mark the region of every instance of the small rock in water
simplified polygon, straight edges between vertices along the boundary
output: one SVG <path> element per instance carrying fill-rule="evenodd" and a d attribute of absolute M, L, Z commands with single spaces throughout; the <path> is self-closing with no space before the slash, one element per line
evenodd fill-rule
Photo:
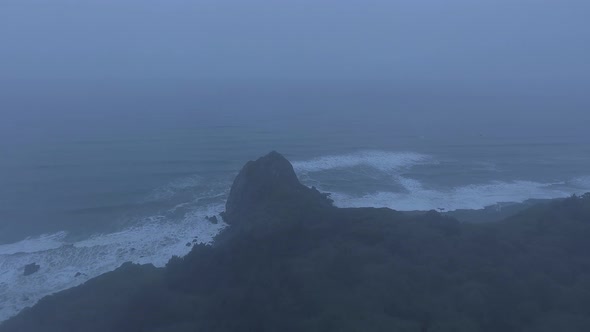
<path fill-rule="evenodd" d="M 193 243 L 197 243 L 198 241 L 196 238 L 192 240 Z"/>
<path fill-rule="evenodd" d="M 24 268 L 24 276 L 27 276 L 37 272 L 40 268 L 40 265 L 39 265 L 35 263 L 33 263 L 26 265 Z"/>
<path fill-rule="evenodd" d="M 81 272 L 77 272 L 75 275 L 75 277 L 78 277 L 82 275 L 82 273 Z"/>
<path fill-rule="evenodd" d="M 217 216 L 210 216 L 212 217 L 206 216 L 206 220 L 210 221 L 211 223 L 216 224 L 218 223 L 218 219 Z"/>
<path fill-rule="evenodd" d="M 193 245 L 189 242 L 187 243 L 186 244 L 187 247 L 191 247 Z"/>

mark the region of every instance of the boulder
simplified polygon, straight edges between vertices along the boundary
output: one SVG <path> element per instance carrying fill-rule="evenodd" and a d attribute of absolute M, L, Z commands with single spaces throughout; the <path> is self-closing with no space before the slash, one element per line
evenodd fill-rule
<path fill-rule="evenodd" d="M 206 219 L 210 222 L 214 224 L 217 224 L 218 223 L 218 219 L 217 216 L 206 216 Z"/>
<path fill-rule="evenodd" d="M 238 174 L 231 188 L 226 204 L 226 210 L 223 215 L 224 221 L 233 226 L 240 224 L 263 219 L 270 214 L 283 210 L 287 205 L 290 209 L 309 210 L 320 208 L 332 207 L 332 203 L 327 194 L 320 193 L 317 189 L 308 187 L 300 183 L 291 163 L 278 152 L 274 151 L 254 161 L 249 161 Z"/>
<path fill-rule="evenodd" d="M 35 273 L 40 270 L 40 265 L 39 265 L 35 263 L 31 263 L 26 265 L 25 264 L 23 276 L 28 276 Z"/>

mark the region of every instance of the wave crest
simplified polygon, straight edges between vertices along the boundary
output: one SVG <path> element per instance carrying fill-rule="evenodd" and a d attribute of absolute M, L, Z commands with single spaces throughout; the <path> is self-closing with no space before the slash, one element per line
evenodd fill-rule
<path fill-rule="evenodd" d="M 413 166 L 418 164 L 434 162 L 430 156 L 418 153 L 410 152 L 396 152 L 374 151 L 363 151 L 355 153 L 349 154 L 323 156 L 305 161 L 297 161 L 292 163 L 296 171 L 306 173 L 323 171 L 335 169 L 349 168 L 359 166 L 368 166 L 383 171 L 392 171 Z"/>

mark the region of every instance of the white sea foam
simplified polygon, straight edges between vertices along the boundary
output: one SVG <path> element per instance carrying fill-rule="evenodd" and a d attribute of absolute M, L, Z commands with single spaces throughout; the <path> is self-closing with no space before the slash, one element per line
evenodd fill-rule
<path fill-rule="evenodd" d="M 307 173 L 360 166 L 368 166 L 383 171 L 390 171 L 412 166 L 418 164 L 429 162 L 433 162 L 432 158 L 426 155 L 410 152 L 396 152 L 374 151 L 363 151 L 350 154 L 324 156 L 306 161 L 299 161 L 293 162 L 294 169 L 299 172 Z"/>
<path fill-rule="evenodd" d="M 322 181 L 315 175 L 309 174 L 315 172 L 351 168 L 361 166 L 369 167 L 388 175 L 392 184 L 400 185 L 404 190 L 400 192 L 377 192 L 360 196 L 345 192 L 333 192 L 332 197 L 338 207 L 387 207 L 399 210 L 417 210 L 442 209 L 448 210 L 465 209 L 480 209 L 501 202 L 521 202 L 528 199 L 546 199 L 566 197 L 574 193 L 581 193 L 590 190 L 590 176 L 576 178 L 575 180 L 556 183 L 544 183 L 529 181 L 493 181 L 486 183 L 475 184 L 444 189 L 431 189 L 420 181 L 402 176 L 402 172 L 417 165 L 432 164 L 438 163 L 434 157 L 418 153 L 409 152 L 362 151 L 356 153 L 325 156 L 305 161 L 298 161 L 293 163 L 295 170 L 301 175 L 305 175 L 304 180 L 308 183 L 312 183 L 321 189 Z M 498 172 L 496 165 L 488 162 L 475 162 L 472 170 Z"/>
<path fill-rule="evenodd" d="M 222 205 L 210 205 L 186 214 L 183 219 L 173 221 L 159 215 L 148 219 L 140 225 L 114 233 L 97 235 L 85 240 L 69 244 L 63 241 L 66 234 L 62 232 L 33 239 L 28 239 L 17 243 L 0 246 L 0 321 L 7 319 L 26 307 L 32 305 L 45 296 L 81 284 L 89 279 L 112 270 L 128 261 L 144 264 L 151 263 L 161 268 L 173 255 L 182 256 L 189 252 L 191 248 L 186 244 L 201 243 L 210 243 L 218 232 L 227 225 L 223 223 L 213 224 L 205 219 L 205 215 L 215 215 L 224 209 Z M 29 276 L 23 276 L 23 266 L 34 262 L 42 266 L 38 272 Z M 82 275 L 74 277 L 79 271 Z"/>
<path fill-rule="evenodd" d="M 476 184 L 452 188 L 448 190 L 437 190 L 426 188 L 417 180 L 399 177 L 398 181 L 408 191 L 404 192 L 380 192 L 359 196 L 341 193 L 333 193 L 332 197 L 338 207 L 385 207 L 405 211 L 418 210 L 443 209 L 450 211 L 458 209 L 480 209 L 501 202 L 520 202 L 530 199 L 549 199 L 569 196 L 573 193 L 553 183 L 540 183 L 528 181 L 520 181 L 504 182 L 496 181 L 484 184 Z"/>

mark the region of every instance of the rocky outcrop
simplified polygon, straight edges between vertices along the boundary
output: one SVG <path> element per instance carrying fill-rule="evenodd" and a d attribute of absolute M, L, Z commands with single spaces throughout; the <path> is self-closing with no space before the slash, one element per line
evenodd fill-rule
<path fill-rule="evenodd" d="M 40 267 L 41 266 L 35 263 L 31 263 L 31 264 L 26 265 L 25 264 L 23 276 L 28 276 L 35 273 L 39 271 Z"/>
<path fill-rule="evenodd" d="M 290 207 L 290 211 L 297 207 L 306 210 L 332 207 L 332 201 L 328 198 L 328 194 L 323 194 L 314 188 L 310 188 L 300 183 L 291 163 L 278 152 L 274 151 L 254 161 L 249 161 L 238 174 L 231 189 L 226 205 L 226 210 L 223 216 L 225 221 L 232 225 L 248 223 L 263 219 L 274 212 L 284 210 L 286 205 Z"/>

